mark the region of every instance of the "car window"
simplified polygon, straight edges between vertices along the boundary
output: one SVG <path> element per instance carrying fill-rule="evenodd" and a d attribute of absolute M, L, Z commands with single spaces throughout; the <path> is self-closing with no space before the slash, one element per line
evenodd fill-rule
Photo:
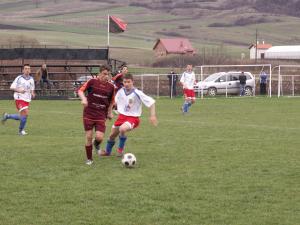
<path fill-rule="evenodd" d="M 238 81 L 239 79 L 239 74 L 231 74 L 230 79 L 230 81 Z"/>
<path fill-rule="evenodd" d="M 248 74 L 246 74 L 246 76 L 247 80 L 252 79 L 250 75 Z"/>
<path fill-rule="evenodd" d="M 221 73 L 217 73 L 210 75 L 206 78 L 203 80 L 206 82 L 214 81 L 220 74 Z"/>
<path fill-rule="evenodd" d="M 224 82 L 228 81 L 228 76 L 224 75 L 222 76 L 215 81 L 217 82 Z"/>

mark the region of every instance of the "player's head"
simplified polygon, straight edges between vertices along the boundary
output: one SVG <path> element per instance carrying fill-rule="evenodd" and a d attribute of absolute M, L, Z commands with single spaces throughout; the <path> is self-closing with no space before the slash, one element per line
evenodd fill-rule
<path fill-rule="evenodd" d="M 127 66 L 123 66 L 121 71 L 123 75 L 127 74 L 128 72 L 128 67 Z"/>
<path fill-rule="evenodd" d="M 123 84 L 125 88 L 125 89 L 129 90 L 133 88 L 133 75 L 129 73 L 128 73 L 124 75 L 123 80 Z"/>
<path fill-rule="evenodd" d="M 187 71 L 190 72 L 192 71 L 193 67 L 191 64 L 188 64 L 186 68 Z"/>
<path fill-rule="evenodd" d="M 98 75 L 99 79 L 103 80 L 108 81 L 110 76 L 110 67 L 106 65 L 102 65 L 102 67 L 101 65 L 99 69 L 99 73 Z"/>
<path fill-rule="evenodd" d="M 23 67 L 23 71 L 24 75 L 29 75 L 31 73 L 31 69 L 29 64 L 24 64 Z"/>

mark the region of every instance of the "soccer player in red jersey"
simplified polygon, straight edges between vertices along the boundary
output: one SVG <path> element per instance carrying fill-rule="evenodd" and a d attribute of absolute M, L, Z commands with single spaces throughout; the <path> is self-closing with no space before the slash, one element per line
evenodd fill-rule
<path fill-rule="evenodd" d="M 87 159 L 86 164 L 90 166 L 93 162 L 92 154 L 93 136 L 93 129 L 95 129 L 95 134 L 94 145 L 97 152 L 100 150 L 100 145 L 104 137 L 106 127 L 105 123 L 107 118 L 111 119 L 113 117 L 112 113 L 112 109 L 114 101 L 114 85 L 109 82 L 110 78 L 110 68 L 105 65 L 100 67 L 100 72 L 97 77 L 92 79 L 87 82 L 79 89 L 78 94 L 81 100 L 81 103 L 84 107 L 83 114 L 83 121 L 85 132 L 86 137 L 86 141 L 85 146 Z"/>
<path fill-rule="evenodd" d="M 127 66 L 123 66 L 121 72 L 112 78 L 113 84 L 114 82 L 116 92 L 115 93 L 120 89 L 123 87 L 123 79 L 124 75 L 128 73 L 128 68 Z"/>
<path fill-rule="evenodd" d="M 121 72 L 117 74 L 117 75 L 112 78 L 112 81 L 115 87 L 115 93 L 117 93 L 117 91 L 121 89 L 124 85 L 123 84 L 123 80 L 124 76 L 128 73 L 128 68 L 127 66 L 123 66 Z M 115 113 L 118 114 L 117 109 L 117 105 L 115 104 L 113 108 Z"/>

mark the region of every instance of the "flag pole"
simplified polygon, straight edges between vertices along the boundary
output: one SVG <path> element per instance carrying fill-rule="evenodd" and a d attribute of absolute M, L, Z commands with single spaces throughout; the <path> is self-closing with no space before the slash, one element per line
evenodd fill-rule
<path fill-rule="evenodd" d="M 109 32 L 110 34 L 109 30 L 110 24 L 109 13 L 108 15 L 108 21 L 107 34 L 108 35 L 107 38 L 107 44 L 108 48 L 110 44 L 110 39 Z"/>
<path fill-rule="evenodd" d="M 108 19 L 107 17 L 108 21 L 107 34 L 107 63 L 109 66 L 110 62 L 110 56 L 109 52 L 110 40 L 110 28 L 109 30 L 110 26 L 110 17 L 108 13 Z"/>

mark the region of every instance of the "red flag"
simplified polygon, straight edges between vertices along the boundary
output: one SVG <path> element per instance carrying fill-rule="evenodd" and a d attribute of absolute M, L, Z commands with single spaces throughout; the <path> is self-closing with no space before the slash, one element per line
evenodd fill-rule
<path fill-rule="evenodd" d="M 109 16 L 109 32 L 112 33 L 120 33 L 125 31 L 127 26 L 127 24 L 122 20 L 121 19 L 114 16 Z"/>

